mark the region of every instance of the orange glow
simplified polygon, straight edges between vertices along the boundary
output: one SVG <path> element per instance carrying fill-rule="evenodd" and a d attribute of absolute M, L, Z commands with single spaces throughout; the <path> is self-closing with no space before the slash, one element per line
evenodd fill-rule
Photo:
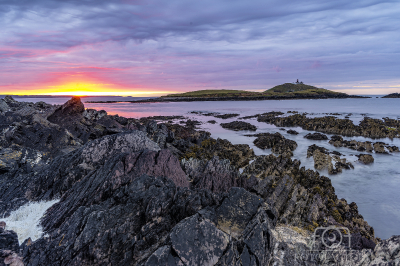
<path fill-rule="evenodd" d="M 86 96 L 131 96 L 135 97 L 152 96 L 158 96 L 177 92 L 173 91 L 162 91 L 150 89 L 138 88 L 129 88 L 119 87 L 114 84 L 90 83 L 68 83 L 60 85 L 46 86 L 45 88 L 41 87 L 36 89 L 31 88 L 31 89 L 6 90 L 2 90 L 1 94 L 24 95 L 63 95 Z"/>

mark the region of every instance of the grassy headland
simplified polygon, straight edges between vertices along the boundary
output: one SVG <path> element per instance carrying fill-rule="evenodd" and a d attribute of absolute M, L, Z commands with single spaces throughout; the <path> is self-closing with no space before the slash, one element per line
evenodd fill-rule
<path fill-rule="evenodd" d="M 388 95 L 381 97 L 384 98 L 400 98 L 400 93 L 391 93 L 393 94 L 388 94 Z"/>
<path fill-rule="evenodd" d="M 156 98 L 134 101 L 128 101 L 131 102 L 176 102 L 199 101 L 241 101 L 264 100 L 302 99 L 316 99 L 339 98 L 366 98 L 359 96 L 355 96 L 316 87 L 300 83 L 284 83 L 286 84 L 279 85 L 262 92 L 256 92 L 241 90 L 201 90 L 175 94 L 170 94 Z M 100 103 L 98 102 L 88 101 L 91 103 Z M 113 103 L 113 101 L 108 101 L 105 103 Z"/>
<path fill-rule="evenodd" d="M 347 94 L 343 93 L 336 92 L 300 83 L 296 84 L 292 83 L 284 83 L 286 84 L 279 85 L 272 88 L 263 92 L 256 92 L 240 90 L 202 90 L 182 93 L 176 94 L 171 94 L 161 97 L 165 98 L 180 97 L 196 97 L 200 98 L 205 97 L 250 97 L 281 96 L 285 97 L 296 96 L 305 96 L 334 95 L 338 95 L 347 96 Z"/>

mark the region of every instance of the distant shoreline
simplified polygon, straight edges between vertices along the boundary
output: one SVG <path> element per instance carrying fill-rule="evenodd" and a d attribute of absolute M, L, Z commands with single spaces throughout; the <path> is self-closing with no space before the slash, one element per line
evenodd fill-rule
<path fill-rule="evenodd" d="M 86 101 L 86 103 L 145 103 L 168 102 L 184 102 L 207 101 L 250 101 L 273 100 L 293 100 L 316 99 L 334 99 L 357 98 L 372 98 L 368 96 L 346 95 L 337 95 L 333 94 L 331 95 L 307 95 L 301 96 L 297 95 L 289 96 L 280 96 L 274 95 L 274 96 L 238 97 L 170 97 L 161 97 L 149 99 L 132 101 Z"/>

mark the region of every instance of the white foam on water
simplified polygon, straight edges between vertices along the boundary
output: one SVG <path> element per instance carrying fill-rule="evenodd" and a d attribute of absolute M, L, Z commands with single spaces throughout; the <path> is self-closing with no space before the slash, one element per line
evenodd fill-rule
<path fill-rule="evenodd" d="M 18 239 L 20 244 L 29 237 L 34 241 L 41 237 L 43 234 L 42 228 L 40 225 L 40 220 L 44 215 L 46 210 L 59 201 L 59 198 L 58 200 L 35 202 L 31 202 L 26 204 L 22 206 L 18 209 L 12 212 L 9 217 L 5 218 L 0 218 L 0 220 L 6 222 L 6 230 L 11 230 L 15 231 L 18 235 Z"/>

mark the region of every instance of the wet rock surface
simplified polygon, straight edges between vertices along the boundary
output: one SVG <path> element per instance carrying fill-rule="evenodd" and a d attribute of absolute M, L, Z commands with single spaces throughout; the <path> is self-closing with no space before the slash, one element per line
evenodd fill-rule
<path fill-rule="evenodd" d="M 239 114 L 218 114 L 216 115 L 213 116 L 217 118 L 226 119 L 233 118 L 239 116 Z"/>
<path fill-rule="evenodd" d="M 338 198 L 329 178 L 300 166 L 300 162 L 281 155 L 255 156 L 249 145 L 234 145 L 227 140 L 213 139 L 208 132 L 197 130 L 195 121 L 182 124 L 158 123 L 153 119 L 132 120 L 91 110 L 83 110 L 77 98 L 67 104 L 55 107 L 41 103 L 32 106 L 20 104 L 8 96 L 0 105 L 1 111 L 14 119 L 19 115 L 47 108 L 49 113 L 42 121 L 42 127 L 68 130 L 73 137 L 82 143 L 55 157 L 49 156 L 44 163 L 23 160 L 19 152 L 46 152 L 39 144 L 28 147 L 9 141 L 0 158 L 6 166 L 0 176 L 0 213 L 6 217 L 13 211 L 29 201 L 60 199 L 58 203 L 49 208 L 40 221 L 45 234 L 36 241 L 27 240 L 19 246 L 17 235 L 5 229 L 5 225 L 0 221 L 0 265 L 183 265 L 328 265 L 341 257 L 332 257 L 330 263 L 322 256 L 308 256 L 310 234 L 319 226 L 344 226 L 349 228 L 355 241 L 353 254 L 364 256 L 364 265 L 399 261 L 399 236 L 379 242 L 373 230 L 358 212 L 357 205 Z M 100 125 L 100 120 L 109 122 L 117 127 L 103 127 L 113 134 L 100 133 L 91 140 L 85 140 L 85 135 L 74 135 L 86 125 L 82 121 L 90 121 L 89 132 Z M 315 145 L 309 154 L 318 153 L 332 157 L 339 156 Z M 67 129 L 56 122 L 63 118 L 67 127 L 75 123 L 77 130 Z M 59 148 L 56 137 L 49 142 L 52 146 L 50 154 Z M 361 260 L 352 255 L 347 265 L 358 265 Z M 274 134 L 271 141 L 275 147 L 282 138 Z M 288 142 L 275 149 L 285 152 Z M 25 124 L 19 130 L 24 133 Z M 340 254 L 347 255 L 344 248 Z M 267 137 L 261 133 L 258 138 Z M 272 119 L 277 114 L 269 114 Z M 52 114 L 54 119 L 47 120 Z"/>
<path fill-rule="evenodd" d="M 223 128 L 232 130 L 237 131 L 242 131 L 246 130 L 251 131 L 256 131 L 257 129 L 257 127 L 249 123 L 242 121 L 232 121 L 234 122 L 226 123 L 222 123 L 220 124 Z"/>
<path fill-rule="evenodd" d="M 358 125 L 354 125 L 352 121 L 348 119 L 341 119 L 331 116 L 309 118 L 304 114 L 295 114 L 287 116 L 283 116 L 279 113 L 270 112 L 270 113 L 261 114 L 257 115 L 257 120 L 260 122 L 265 122 L 281 127 L 293 127 L 298 126 L 306 130 L 315 131 L 330 134 L 336 134 L 344 136 L 361 136 L 371 138 L 394 138 L 400 136 L 400 123 L 398 120 L 390 119 L 373 119 L 366 116 Z"/>
<path fill-rule="evenodd" d="M 307 152 L 307 158 L 313 157 L 314 161 L 314 168 L 317 170 L 328 170 L 328 174 L 336 174 L 341 173 L 343 169 L 354 169 L 353 163 L 347 161 L 345 158 L 340 158 L 340 152 L 338 156 L 337 152 L 329 152 L 326 148 L 320 147 L 314 144 L 309 146 Z"/>
<path fill-rule="evenodd" d="M 305 134 L 304 138 L 314 140 L 326 140 L 329 138 L 325 135 L 320 133 L 310 133 L 306 135 Z"/>
<path fill-rule="evenodd" d="M 287 132 L 288 134 L 297 135 L 299 134 L 297 131 L 293 130 L 288 130 Z"/>
<path fill-rule="evenodd" d="M 386 154 L 394 152 L 399 152 L 399 148 L 396 146 L 387 144 L 383 142 L 373 142 L 367 141 L 363 142 L 354 140 L 347 141 L 349 140 L 344 140 L 343 137 L 339 136 L 332 136 L 330 141 L 328 142 L 332 145 L 336 147 L 344 147 L 352 149 L 357 151 L 364 152 L 373 152 L 377 153 Z"/>
<path fill-rule="evenodd" d="M 240 168 L 246 166 L 255 156 L 254 151 L 248 145 L 244 144 L 240 144 L 234 145 L 226 140 L 220 139 L 214 140 L 216 139 L 209 138 L 196 145 L 191 146 L 182 157 L 186 159 L 193 158 L 211 160 L 214 156 L 218 156 L 221 159 L 228 159 L 233 166 Z"/>
<path fill-rule="evenodd" d="M 271 149 L 271 151 L 277 154 L 281 154 L 284 156 L 289 156 L 287 157 L 293 156 L 293 151 L 297 148 L 297 144 L 295 141 L 287 139 L 278 132 L 277 132 L 273 134 L 269 133 L 263 133 L 251 135 L 245 135 L 248 136 L 257 136 L 257 137 L 254 141 L 255 146 L 262 149 Z"/>
<path fill-rule="evenodd" d="M 355 155 L 360 159 L 358 160 L 364 164 L 370 164 L 374 162 L 374 159 L 372 155 L 368 154 L 358 154 L 360 155 Z"/>

